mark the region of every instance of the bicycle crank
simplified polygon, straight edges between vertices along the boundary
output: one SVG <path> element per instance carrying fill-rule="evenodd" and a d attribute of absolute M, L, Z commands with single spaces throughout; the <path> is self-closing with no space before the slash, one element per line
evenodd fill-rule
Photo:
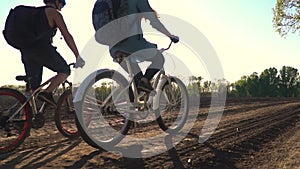
<path fill-rule="evenodd" d="M 38 129 L 43 127 L 45 123 L 45 118 L 43 114 L 39 113 L 37 114 L 36 114 L 32 120 L 32 125 L 33 123 L 32 128 L 34 129 Z"/>

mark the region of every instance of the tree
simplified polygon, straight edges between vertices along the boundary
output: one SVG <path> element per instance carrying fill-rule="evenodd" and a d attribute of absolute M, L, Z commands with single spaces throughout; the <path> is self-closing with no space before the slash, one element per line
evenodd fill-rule
<path fill-rule="evenodd" d="M 298 77 L 297 82 L 297 86 L 296 89 L 297 87 L 296 96 L 300 96 L 300 77 Z"/>
<path fill-rule="evenodd" d="M 261 93 L 260 92 L 260 96 L 265 96 L 274 97 L 278 96 L 279 92 L 278 93 L 279 81 L 278 73 L 277 69 L 273 67 L 274 68 L 265 69 L 261 74 L 259 78 L 260 82 L 259 81 L 260 86 L 259 89 Z"/>
<path fill-rule="evenodd" d="M 203 84 L 203 92 L 204 94 L 208 94 L 210 91 L 211 85 L 211 81 L 205 81 Z"/>
<path fill-rule="evenodd" d="M 247 76 L 242 76 L 241 79 L 236 82 L 235 83 L 235 87 L 237 94 L 237 96 L 242 97 L 250 96 L 249 95 L 247 88 Z"/>
<path fill-rule="evenodd" d="M 201 91 L 202 86 L 201 88 L 201 82 L 203 79 L 203 77 L 199 76 L 197 77 L 196 78 L 196 83 L 199 91 Z"/>
<path fill-rule="evenodd" d="M 273 25 L 276 30 L 280 35 L 284 37 L 285 36 L 290 32 L 295 33 L 300 30 L 300 0 L 277 0 L 277 2 L 274 8 L 273 9 Z"/>
<path fill-rule="evenodd" d="M 247 78 L 246 83 L 247 81 L 246 87 L 250 96 L 254 97 L 258 97 L 260 93 L 259 86 L 259 79 L 258 74 L 259 73 L 255 72 L 253 73 L 249 76 Z"/>
<path fill-rule="evenodd" d="M 201 82 L 203 78 L 201 76 L 195 77 L 197 76 L 191 76 L 190 75 L 189 80 L 188 90 L 190 94 L 199 94 L 201 91 Z"/>
<path fill-rule="evenodd" d="M 298 95 L 297 92 L 298 87 L 299 83 L 299 74 L 298 69 L 288 66 L 283 66 L 281 70 L 280 71 L 279 91 L 281 96 L 288 97 L 295 97 Z"/>

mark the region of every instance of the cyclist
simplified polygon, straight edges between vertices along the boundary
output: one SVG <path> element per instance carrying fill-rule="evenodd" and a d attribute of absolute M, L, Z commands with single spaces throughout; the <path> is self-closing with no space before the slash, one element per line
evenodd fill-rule
<path fill-rule="evenodd" d="M 144 38 L 141 26 L 141 22 L 143 18 L 148 19 L 153 28 L 157 29 L 159 31 L 170 38 L 173 42 L 177 43 L 180 39 L 176 36 L 171 34 L 159 20 L 156 12 L 151 7 L 148 0 L 128 0 L 128 14 L 137 14 L 136 17 L 133 24 L 131 24 L 131 29 L 133 29 L 129 31 L 134 31 L 136 35 L 128 37 L 115 45 L 110 47 L 110 53 L 113 58 L 116 54 L 116 53 L 120 51 L 132 54 L 139 62 L 146 61 L 150 61 L 151 63 L 147 68 L 144 74 L 141 70 L 137 62 L 130 59 L 131 61 L 132 70 L 135 74 L 134 81 L 137 85 L 139 91 L 150 92 L 154 89 L 153 88 L 150 83 L 150 81 L 159 70 L 163 67 L 164 61 L 164 57 L 161 52 L 157 49 L 157 45 L 149 42 Z M 120 63 L 122 68 L 128 72 L 126 63 Z M 143 52 L 139 53 L 139 51 L 147 51 Z M 119 0 L 113 0 L 114 2 Z M 140 15 L 137 13 L 142 13 Z M 132 95 L 131 98 L 132 101 Z"/>
<path fill-rule="evenodd" d="M 24 49 L 20 49 L 25 70 L 27 76 L 31 77 L 31 86 L 33 90 L 34 90 L 40 86 L 42 80 L 43 66 L 57 73 L 57 75 L 53 77 L 51 82 L 49 86 L 43 91 L 38 94 L 38 98 L 51 104 L 52 105 L 56 105 L 56 104 L 53 98 L 52 93 L 70 74 L 70 69 L 64 58 L 57 52 L 56 48 L 52 44 L 52 39 L 56 33 L 58 27 L 66 43 L 76 57 L 76 61 L 75 68 L 82 67 L 84 66 L 85 62 L 80 56 L 76 45 L 72 36 L 68 30 L 60 11 L 66 4 L 65 0 L 43 0 L 46 6 L 44 9 L 45 11 L 37 19 L 38 25 L 37 29 L 41 32 L 45 32 L 46 36 L 40 40 L 33 46 L 29 48 Z"/>

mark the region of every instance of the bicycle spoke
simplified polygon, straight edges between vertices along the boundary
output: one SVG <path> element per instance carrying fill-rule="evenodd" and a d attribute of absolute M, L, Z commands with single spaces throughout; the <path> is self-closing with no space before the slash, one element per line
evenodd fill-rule
<path fill-rule="evenodd" d="M 188 97 L 186 89 L 184 85 L 179 79 L 172 77 L 170 83 L 168 80 L 166 83 L 163 87 L 162 90 L 160 97 L 159 103 L 160 103 L 158 119 L 157 119 L 159 124 L 161 128 L 165 131 L 169 130 L 171 132 L 180 130 L 183 126 L 186 120 L 188 112 Z"/>
<path fill-rule="evenodd" d="M 29 135 L 31 120 L 31 116 L 30 109 L 26 103 L 26 98 L 22 94 L 15 90 L 11 89 L 1 88 L 0 91 L 0 154 L 12 151 L 20 145 L 25 139 Z"/>
<path fill-rule="evenodd" d="M 128 90 L 125 88 L 129 86 L 126 85 L 127 81 L 121 78 L 122 79 L 115 78 L 113 73 L 107 72 L 107 74 L 105 73 L 97 75 L 95 81 L 91 82 L 89 86 L 85 90 L 85 94 L 83 98 L 81 107 L 82 109 L 80 117 L 82 120 L 83 129 L 84 133 L 83 137 L 86 142 L 91 145 L 94 146 L 98 144 L 116 144 L 129 129 L 129 124 L 127 118 L 127 112 L 129 104 Z"/>
<path fill-rule="evenodd" d="M 55 114 L 55 123 L 60 133 L 66 137 L 71 138 L 75 138 L 80 136 L 80 134 L 77 128 L 75 119 L 76 115 L 76 114 L 72 99 L 73 99 L 71 90 L 66 90 L 60 97 L 58 101 L 57 108 Z"/>

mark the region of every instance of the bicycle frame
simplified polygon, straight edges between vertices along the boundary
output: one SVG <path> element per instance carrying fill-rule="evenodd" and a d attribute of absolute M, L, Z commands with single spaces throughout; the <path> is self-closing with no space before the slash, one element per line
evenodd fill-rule
<path fill-rule="evenodd" d="M 49 122 L 47 122 L 48 116 L 46 112 L 47 110 L 48 104 L 45 100 L 40 102 L 36 99 L 43 87 L 45 87 L 54 80 L 55 76 L 50 78 L 35 89 L 36 88 L 32 89 L 31 82 L 31 77 L 25 76 L 16 76 L 16 80 L 26 82 L 26 90 L 24 95 L 16 89 L 12 89 L 4 87 L 0 89 L 1 94 L 0 127 L 1 138 L 0 151 L 0 155 L 14 150 L 23 143 L 30 134 L 31 129 L 39 129 Z M 71 100 L 72 96 L 72 83 L 66 80 L 62 84 L 62 89 L 57 87 L 54 92 L 58 93 L 58 91 L 63 93 L 59 93 L 59 97 L 56 104 L 54 106 L 55 111 L 54 114 L 54 119 L 55 125 L 59 132 L 64 136 L 68 138 L 76 138 L 81 135 L 79 131 L 75 125 L 76 120 L 74 116 L 75 111 Z M 70 66 L 74 64 L 70 64 Z"/>
<path fill-rule="evenodd" d="M 134 99 L 133 105 L 138 105 L 139 103 L 138 92 L 136 84 L 134 82 L 134 73 L 133 73 L 130 61 L 130 57 L 125 57 L 123 58 L 126 64 L 129 76 L 129 86 L 124 89 L 128 89 L 131 85 L 133 91 Z M 156 89 L 156 92 L 160 92 L 159 90 L 162 84 L 164 84 L 165 80 L 166 80 L 170 83 L 171 83 L 171 79 L 165 74 L 165 71 L 163 67 L 158 73 L 158 74 L 153 84 L 154 89 Z M 153 105 L 152 109 L 155 110 L 157 110 L 159 106 L 159 104 L 158 97 L 152 96 L 150 96 L 149 99 L 151 101 L 145 102 L 144 103 L 144 107 L 148 106 L 146 104 L 152 101 L 153 101 Z M 106 98 L 103 105 L 104 105 L 109 101 L 113 94 L 113 92 L 112 92 L 109 97 Z M 167 48 L 164 48 L 159 51 L 162 52 L 163 52 L 171 47 L 172 43 L 172 41 Z M 171 97 L 173 98 L 175 97 L 173 93 L 172 93 Z M 121 96 L 123 92 L 122 92 L 118 95 Z M 128 90 L 124 90 L 125 93 Z"/>
<path fill-rule="evenodd" d="M 52 81 L 53 77 L 49 79 L 38 87 L 34 92 L 30 91 L 31 94 L 30 95 L 24 103 L 25 104 L 22 104 L 20 108 L 13 113 L 7 121 L 11 121 L 24 107 L 25 105 L 29 103 L 31 108 L 32 109 L 34 114 L 38 114 L 36 113 L 38 112 L 35 100 L 35 96 L 41 89 Z M 44 102 L 41 107 L 40 110 L 41 112 L 45 107 L 45 102 Z"/>
<path fill-rule="evenodd" d="M 129 58 L 129 55 L 125 53 L 121 53 L 120 57 L 115 58 L 114 61 L 118 63 L 125 61 L 126 65 L 128 69 L 129 79 L 127 79 L 124 77 L 127 81 L 129 85 L 124 88 L 120 89 L 123 91 L 118 90 L 118 92 L 112 91 L 105 99 L 101 104 L 101 108 L 106 106 L 112 99 L 116 101 L 117 100 L 121 97 L 127 94 L 130 87 L 132 87 L 134 97 L 133 102 L 129 103 L 121 102 L 123 103 L 118 103 L 118 105 L 114 105 L 120 113 L 122 111 L 124 110 L 125 113 L 136 113 L 136 109 L 134 108 L 141 107 L 145 107 L 152 103 L 150 103 L 146 101 L 142 102 L 140 102 L 138 97 L 137 87 L 133 80 L 134 74 L 133 74 Z M 76 110 L 81 110 L 82 107 L 77 107 L 82 105 L 81 104 L 83 100 L 84 102 L 84 96 L 86 88 L 89 86 L 90 82 L 94 81 L 98 74 L 104 73 L 107 72 L 114 72 L 118 74 L 118 75 L 122 75 L 121 74 L 110 69 L 100 69 L 95 71 L 87 76 L 83 82 L 77 90 L 76 94 L 73 100 L 74 105 Z M 167 79 L 170 83 L 171 78 L 167 75 L 165 74 L 165 70 L 161 69 L 158 73 L 153 86 L 157 91 L 161 85 L 162 86 L 165 82 Z M 156 93 L 156 95 L 152 96 L 149 97 L 148 101 L 156 100 L 155 103 L 155 106 L 151 109 L 155 110 L 158 108 L 159 104 L 159 100 Z M 169 49 L 171 46 L 172 42 L 171 42 L 168 47 L 160 50 L 162 52 Z M 118 108 L 122 109 L 121 111 Z"/>
<path fill-rule="evenodd" d="M 45 109 L 46 104 L 44 101 L 38 111 L 35 99 L 36 94 L 45 86 L 49 84 L 52 80 L 55 77 L 52 77 L 50 78 L 39 86 L 38 88 L 33 91 L 30 88 L 30 95 L 28 96 L 26 101 L 21 106 L 21 107 L 14 112 L 7 121 L 11 121 L 25 106 L 25 105 L 29 103 L 32 111 L 32 113 L 36 115 L 39 112 L 43 112 L 44 108 Z M 66 90 L 65 84 L 67 83 L 68 84 L 72 87 L 72 83 L 67 80 L 66 80 L 62 83 L 63 89 L 64 90 Z M 73 63 L 71 64 L 69 64 L 69 66 L 74 65 Z"/>

